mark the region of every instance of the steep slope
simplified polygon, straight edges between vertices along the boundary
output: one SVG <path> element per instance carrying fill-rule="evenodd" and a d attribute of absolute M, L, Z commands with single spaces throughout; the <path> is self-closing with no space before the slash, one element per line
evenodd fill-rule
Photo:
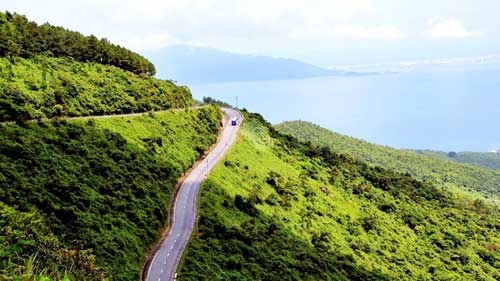
<path fill-rule="evenodd" d="M 356 158 L 369 163 L 375 165 L 403 173 L 408 173 L 421 180 L 430 181 L 443 187 L 457 191 L 462 190 L 473 192 L 478 192 L 487 197 L 500 198 L 500 171 L 496 171 L 473 166 L 456 163 L 433 157 L 429 157 L 409 151 L 393 149 L 394 148 L 371 144 L 365 141 L 337 134 L 321 127 L 308 122 L 298 121 L 292 122 L 285 122 L 276 126 L 281 133 L 292 135 L 300 140 L 310 142 L 314 145 L 329 146 L 334 152 L 349 154 Z"/>
<path fill-rule="evenodd" d="M 107 41 L 46 24 L 40 26 L 24 17 L 7 12 L 0 14 L 0 224 L 0 280 L 136 280 L 145 257 L 158 238 L 167 218 L 167 205 L 174 187 L 181 176 L 215 140 L 218 133 L 221 115 L 220 109 L 211 106 L 195 110 L 151 112 L 173 108 L 180 109 L 193 105 L 192 97 L 187 87 L 180 87 L 171 82 L 154 79 L 154 66 L 141 56 Z M 105 115 L 140 112 L 150 112 L 141 116 L 94 119 L 68 119 L 64 117 Z"/>
<path fill-rule="evenodd" d="M 167 218 L 167 206 L 173 189 L 182 173 L 216 140 L 221 114 L 216 107 L 206 107 L 201 109 L 145 115 L 138 117 L 120 117 L 92 120 L 75 120 L 0 126 L 0 244 L 0 280 L 33 280 L 42 274 L 58 281 L 66 276 L 73 280 L 137 280 L 143 262 L 147 253 L 156 242 Z"/>
<path fill-rule="evenodd" d="M 140 76 L 116 67 L 103 65 L 96 63 L 82 63 L 69 58 L 52 58 L 40 56 L 29 59 L 17 58 L 0 58 L 0 121 L 38 119 L 65 116 L 82 116 L 127 113 L 185 107 L 192 104 L 191 93 L 187 87 L 180 87 L 170 82 L 158 80 L 148 76 Z"/>
<path fill-rule="evenodd" d="M 500 169 L 500 154 L 493 152 L 447 152 L 427 150 L 415 150 L 414 152 L 421 155 L 430 156 L 466 164 L 470 164 L 486 168 L 493 169 Z"/>
<path fill-rule="evenodd" d="M 79 33 L 47 24 L 39 25 L 18 14 L 8 12 L 0 13 L 0 121 L 15 121 L 22 122 L 27 120 L 69 116 L 83 116 L 141 112 L 174 108 L 184 108 L 193 104 L 191 93 L 187 87 L 180 87 L 169 81 L 164 81 L 152 78 L 155 73 L 153 64 L 136 53 L 111 43 L 105 39 L 98 40 L 95 36 L 85 36 Z"/>
<path fill-rule="evenodd" d="M 213 49 L 181 45 L 177 45 L 164 48 L 146 55 L 150 60 L 154 62 L 158 70 L 157 76 L 166 79 L 172 79 L 186 83 L 208 83 L 240 81 L 292 79 L 331 75 L 342 74 L 350 74 L 342 72 L 330 70 L 299 61 L 291 59 L 236 54 Z"/>
<path fill-rule="evenodd" d="M 258 115 L 247 114 L 238 142 L 208 178 L 202 189 L 198 232 L 191 242 L 178 276 L 179 280 L 453 280 L 499 280 L 500 238 L 498 231 L 500 224 L 499 209 L 480 200 L 460 198 L 431 184 L 415 180 L 409 176 L 365 164 L 348 156 L 333 153 L 327 148 L 320 148 L 300 143 L 291 137 L 280 135 Z"/>

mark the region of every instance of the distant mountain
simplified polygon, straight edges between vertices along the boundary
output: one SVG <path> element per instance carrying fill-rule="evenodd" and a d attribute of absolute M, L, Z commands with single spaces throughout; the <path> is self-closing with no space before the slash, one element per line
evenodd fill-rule
<path fill-rule="evenodd" d="M 207 83 L 239 81 L 273 80 L 292 79 L 334 75 L 356 75 L 359 73 L 327 69 L 292 59 L 236 54 L 214 49 L 197 47 L 182 45 L 175 45 L 145 54 L 157 66 L 157 77 L 164 79 L 174 80 L 183 83 L 194 83 L 198 84 Z"/>
<path fill-rule="evenodd" d="M 470 164 L 487 168 L 492 169 L 500 169 L 500 153 L 490 152 L 448 152 L 425 150 L 415 150 L 416 153 L 428 156 L 441 158 L 457 162 L 462 163 Z"/>

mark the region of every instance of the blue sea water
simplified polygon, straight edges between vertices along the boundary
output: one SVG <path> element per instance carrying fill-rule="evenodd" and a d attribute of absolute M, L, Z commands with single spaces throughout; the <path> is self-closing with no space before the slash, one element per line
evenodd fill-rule
<path fill-rule="evenodd" d="M 466 66 L 438 66 L 392 74 L 347 77 L 339 76 L 292 80 L 222 83 L 216 84 L 194 85 L 190 87 L 194 97 L 200 99 L 206 95 L 235 104 L 237 96 L 239 106 L 261 114 L 273 124 L 288 120 L 299 120 L 310 121 L 339 133 L 373 142 L 398 148 L 429 149 L 448 151 L 488 151 L 500 147 L 500 65 L 470 65 Z"/>

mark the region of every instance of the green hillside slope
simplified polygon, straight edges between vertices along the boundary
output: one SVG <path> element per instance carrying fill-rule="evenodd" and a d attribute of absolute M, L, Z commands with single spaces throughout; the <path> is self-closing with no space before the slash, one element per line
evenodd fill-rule
<path fill-rule="evenodd" d="M 168 205 L 172 190 L 181 176 L 216 139 L 222 115 L 218 108 L 211 106 L 195 110 L 163 111 L 174 108 L 181 109 L 193 105 L 193 99 L 188 88 L 150 77 L 155 73 L 154 66 L 140 55 L 102 39 L 46 24 L 39 25 L 20 15 L 0 12 L 0 224 L 0 280 L 115 280 L 137 280 L 146 255 L 157 240 L 166 222 Z M 90 116 L 150 112 L 140 117 L 119 117 L 96 119 L 67 119 L 66 117 Z"/>
<path fill-rule="evenodd" d="M 370 166 L 348 156 L 336 154 L 325 148 L 317 148 L 299 143 L 293 138 L 280 135 L 258 115 L 247 114 L 237 143 L 204 183 L 200 200 L 200 217 L 197 232 L 191 241 L 178 274 L 178 280 L 492 280 L 500 279 L 500 224 L 499 209 L 479 199 L 461 199 L 437 186 L 415 180 L 408 175 Z"/>
<path fill-rule="evenodd" d="M 93 35 L 89 36 L 85 36 L 77 32 L 68 30 L 62 27 L 53 26 L 47 23 L 41 25 L 29 20 L 24 16 L 15 13 L 7 12 L 4 13 L 0 12 L 0 57 L 19 57 L 28 58 L 40 55 L 55 57 L 70 57 L 75 60 L 83 62 L 95 62 L 108 65 L 112 65 L 137 74 L 154 75 L 156 71 L 154 65 L 146 59 L 140 55 L 122 47 L 113 44 L 106 39 L 99 39 Z"/>
<path fill-rule="evenodd" d="M 0 121 L 16 120 L 20 121 L 32 119 L 49 118 L 61 116 L 83 116 L 140 112 L 190 106 L 192 102 L 191 93 L 187 87 L 180 87 L 170 82 L 158 80 L 148 76 L 140 76 L 112 66 L 108 66 L 95 63 L 81 63 L 68 58 L 51 58 L 39 56 L 30 59 L 16 58 L 0 58 Z"/>
<path fill-rule="evenodd" d="M 92 120 L 75 120 L 0 126 L 0 229 L 0 280 L 35 280 L 40 276 L 49 276 L 55 281 L 67 276 L 72 280 L 137 280 L 140 268 L 149 250 L 154 246 L 167 219 L 167 205 L 176 182 L 182 174 L 216 139 L 221 116 L 221 112 L 215 107 L 206 107 L 201 109 L 153 114 L 146 114 L 140 117 L 120 117 Z"/>
<path fill-rule="evenodd" d="M 384 146 L 376 145 L 357 139 L 337 134 L 321 127 L 308 122 L 298 121 L 286 122 L 275 126 L 281 133 L 292 135 L 300 140 L 310 142 L 314 145 L 329 146 L 334 152 L 349 154 L 356 158 L 371 164 L 404 173 L 408 173 L 420 180 L 430 181 L 439 185 L 456 191 L 460 190 L 464 190 L 472 192 L 478 192 L 487 197 L 499 198 L 500 194 L 500 171 L 496 171 L 469 165 L 465 165 L 448 161 L 434 157 L 429 157 L 415 153 L 411 151 L 399 150 Z"/>
<path fill-rule="evenodd" d="M 470 164 L 491 169 L 500 169 L 500 154 L 492 152 L 486 152 L 482 153 L 478 152 L 447 152 L 427 150 L 415 150 L 414 152 L 422 155 L 435 157 L 466 164 Z"/>

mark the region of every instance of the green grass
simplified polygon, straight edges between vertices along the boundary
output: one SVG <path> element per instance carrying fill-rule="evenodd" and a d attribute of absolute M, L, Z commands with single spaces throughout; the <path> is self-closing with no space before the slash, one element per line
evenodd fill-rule
<path fill-rule="evenodd" d="M 134 74 L 116 67 L 103 65 L 96 63 L 86 63 L 78 62 L 68 58 L 52 58 L 40 56 L 29 59 L 17 58 L 0 58 L 0 121 L 22 121 L 33 119 L 51 118 L 62 116 L 86 116 L 163 110 L 191 106 L 193 102 L 189 88 L 182 86 L 178 86 L 171 82 L 159 80 L 148 76 Z"/>
<path fill-rule="evenodd" d="M 0 126 L 0 244 L 0 280 L 17 280 L 28 273 L 37 276 L 43 275 L 56 281 L 67 277 L 73 280 L 137 280 L 140 269 L 149 251 L 155 244 L 166 222 L 168 205 L 172 191 L 183 172 L 207 149 L 215 142 L 222 112 L 214 107 L 205 107 L 201 109 L 148 114 L 138 117 L 120 117 L 101 119 L 61 121 Z"/>
<path fill-rule="evenodd" d="M 497 232 L 500 227 L 499 209 L 479 199 L 458 196 L 435 185 L 418 181 L 410 176 L 371 166 L 347 156 L 300 143 L 292 138 L 280 135 L 257 115 L 247 114 L 237 142 L 202 186 L 198 232 L 190 243 L 179 274 L 179 280 L 441 280 L 497 280 L 500 276 L 500 237 Z"/>
<path fill-rule="evenodd" d="M 457 192 L 476 193 L 479 197 L 484 196 L 494 199 L 500 199 L 500 170 L 493 170 L 470 165 L 461 164 L 435 157 L 429 157 L 424 153 L 416 153 L 412 151 L 394 149 L 389 147 L 371 144 L 365 141 L 341 135 L 330 131 L 308 122 L 299 121 L 285 122 L 275 127 L 281 132 L 295 137 L 302 141 L 307 141 L 314 145 L 327 146 L 336 152 L 347 154 L 373 165 L 380 166 L 397 172 L 408 173 L 420 180 L 430 181 L 443 188 Z"/>

